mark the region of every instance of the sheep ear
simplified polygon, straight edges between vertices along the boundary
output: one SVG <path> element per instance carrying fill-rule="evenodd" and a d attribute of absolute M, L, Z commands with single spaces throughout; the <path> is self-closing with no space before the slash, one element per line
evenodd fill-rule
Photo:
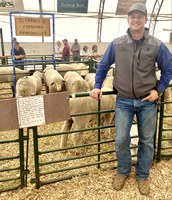
<path fill-rule="evenodd" d="M 31 69 L 30 71 L 29 69 L 29 75 L 33 75 L 33 74 L 35 70 Z"/>

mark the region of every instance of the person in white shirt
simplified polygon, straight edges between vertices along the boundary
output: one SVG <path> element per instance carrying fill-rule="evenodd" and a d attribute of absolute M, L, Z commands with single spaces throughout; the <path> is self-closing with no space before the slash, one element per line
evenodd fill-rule
<path fill-rule="evenodd" d="M 88 46 L 85 45 L 81 51 L 80 54 L 82 58 L 83 62 L 84 60 L 88 60 L 88 59 L 90 55 L 89 51 L 88 50 Z"/>
<path fill-rule="evenodd" d="M 56 43 L 56 47 L 55 51 L 57 59 L 57 61 L 61 61 L 63 49 L 62 43 L 58 40 Z"/>

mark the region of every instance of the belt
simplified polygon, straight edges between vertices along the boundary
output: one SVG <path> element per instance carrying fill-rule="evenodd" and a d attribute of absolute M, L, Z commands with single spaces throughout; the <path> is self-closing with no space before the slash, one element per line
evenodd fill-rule
<path fill-rule="evenodd" d="M 138 99 L 142 99 L 150 95 L 149 93 L 147 94 L 136 98 Z"/>

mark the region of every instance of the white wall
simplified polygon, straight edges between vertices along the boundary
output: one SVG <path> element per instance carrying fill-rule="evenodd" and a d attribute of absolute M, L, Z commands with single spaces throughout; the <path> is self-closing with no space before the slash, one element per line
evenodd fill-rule
<path fill-rule="evenodd" d="M 24 42 L 23 44 L 21 41 L 20 46 L 21 46 L 25 49 L 26 53 L 26 54 L 39 55 L 48 55 L 52 54 L 53 50 L 52 43 L 28 43 Z M 89 51 L 91 52 L 91 48 L 93 44 L 97 44 L 98 45 L 98 49 L 101 55 L 103 55 L 105 51 L 109 44 L 110 43 L 80 43 L 81 48 L 83 48 L 84 45 L 87 45 L 89 47 Z M 11 45 L 10 43 L 4 43 L 5 56 L 6 55 L 10 55 Z M 166 43 L 167 46 L 170 50 L 172 53 L 172 43 L 171 45 Z M 69 43 L 70 47 L 72 44 L 73 43 Z M 1 54 L 1 48 L 0 50 L 0 56 Z"/>

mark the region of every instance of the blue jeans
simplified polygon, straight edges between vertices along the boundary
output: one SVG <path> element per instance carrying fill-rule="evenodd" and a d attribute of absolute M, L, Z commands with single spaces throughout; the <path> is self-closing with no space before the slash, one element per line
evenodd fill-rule
<path fill-rule="evenodd" d="M 133 99 L 120 97 L 118 96 L 116 100 L 115 118 L 116 134 L 116 152 L 118 164 L 118 173 L 122 175 L 129 175 L 131 171 L 131 166 L 132 164 L 131 159 L 130 144 L 131 140 L 130 135 L 130 130 L 132 125 L 134 114 L 136 114 L 138 127 L 138 134 L 139 138 L 138 147 L 137 161 L 136 170 L 136 177 L 139 181 L 139 179 L 147 179 L 149 175 L 149 171 L 151 167 L 153 159 L 154 149 L 154 138 L 156 126 L 157 110 L 157 106 L 156 102 L 144 101 L 142 103 L 141 99 Z"/>

